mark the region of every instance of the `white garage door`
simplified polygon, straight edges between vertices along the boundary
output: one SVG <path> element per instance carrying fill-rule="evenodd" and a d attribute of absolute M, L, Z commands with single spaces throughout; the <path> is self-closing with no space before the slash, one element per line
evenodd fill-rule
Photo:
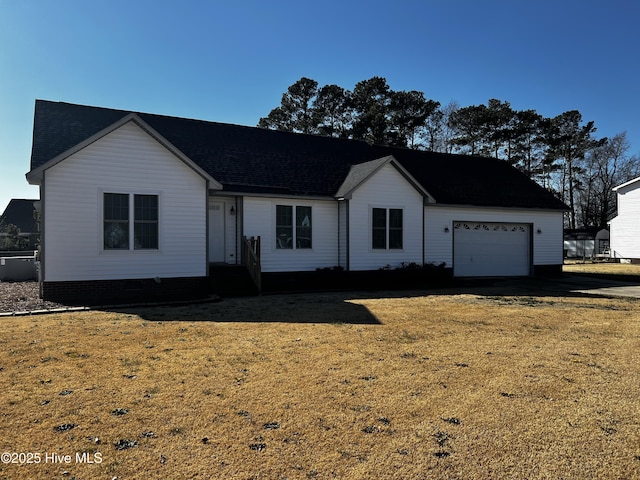
<path fill-rule="evenodd" d="M 454 223 L 454 276 L 460 277 L 479 276 L 525 276 L 531 273 L 531 242 L 531 224 L 478 222 L 465 222 L 459 221 Z"/>

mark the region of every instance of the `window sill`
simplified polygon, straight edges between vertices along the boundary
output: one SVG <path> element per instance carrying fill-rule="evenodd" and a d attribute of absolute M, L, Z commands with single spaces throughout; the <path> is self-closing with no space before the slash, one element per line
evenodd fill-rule
<path fill-rule="evenodd" d="M 100 254 L 116 256 L 117 255 L 154 255 L 161 254 L 161 249 L 103 249 L 99 252 Z"/>

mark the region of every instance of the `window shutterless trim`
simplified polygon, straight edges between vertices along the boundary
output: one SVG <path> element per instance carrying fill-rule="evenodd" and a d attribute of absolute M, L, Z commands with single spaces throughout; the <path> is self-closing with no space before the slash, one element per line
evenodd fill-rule
<path fill-rule="evenodd" d="M 275 248 L 285 250 L 304 250 L 311 249 L 313 244 L 312 236 L 313 230 L 312 213 L 313 207 L 302 205 L 290 205 L 276 204 L 275 221 L 276 228 L 275 235 Z"/>
<path fill-rule="evenodd" d="M 149 249 L 154 250 L 158 249 L 159 238 L 158 231 L 158 212 L 159 208 L 158 195 L 150 195 L 134 194 L 134 227 L 133 231 L 134 237 L 134 250 L 140 250 Z"/>
<path fill-rule="evenodd" d="M 403 209 L 391 208 L 388 211 L 388 243 L 389 249 L 403 249 Z"/>
<path fill-rule="evenodd" d="M 115 193 L 105 193 L 103 195 L 103 250 L 129 250 L 130 246 L 130 217 L 129 194 Z"/>
<path fill-rule="evenodd" d="M 393 208 L 371 207 L 371 250 L 403 250 L 403 232 L 404 228 L 403 221 L 403 208 Z"/>
<path fill-rule="evenodd" d="M 371 242 L 372 249 L 387 249 L 387 210 L 383 208 L 372 208 L 371 234 L 372 244 Z"/>
<path fill-rule="evenodd" d="M 115 251 L 148 250 L 155 251 L 159 249 L 159 194 L 141 194 L 106 192 L 102 192 L 102 251 Z"/>

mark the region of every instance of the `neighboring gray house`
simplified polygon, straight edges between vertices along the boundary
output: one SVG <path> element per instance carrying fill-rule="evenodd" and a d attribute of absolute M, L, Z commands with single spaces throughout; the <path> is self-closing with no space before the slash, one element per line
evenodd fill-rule
<path fill-rule="evenodd" d="M 27 180 L 40 186 L 42 205 L 42 296 L 61 299 L 82 295 L 118 296 L 121 291 L 136 289 L 140 293 L 181 294 L 206 288 L 210 264 L 242 264 L 242 238 L 261 236 L 261 272 L 300 272 L 336 267 L 349 271 L 366 271 L 413 262 L 420 265 L 444 263 L 453 276 L 519 276 L 562 272 L 564 203 L 503 161 L 489 158 L 444 154 L 370 145 L 364 142 L 290 133 L 211 122 L 36 100 L 31 168 Z"/>
<path fill-rule="evenodd" d="M 9 203 L 0 217 L 0 250 L 36 250 L 39 240 L 39 233 L 38 216 L 39 200 L 29 199 L 12 199 Z M 20 244 L 9 248 L 5 248 L 5 244 L 8 236 L 6 230 L 11 225 L 16 226 L 20 231 Z"/>
<path fill-rule="evenodd" d="M 629 260 L 635 263 L 640 261 L 640 177 L 639 177 L 613 188 L 617 195 L 617 215 L 610 221 L 611 247 L 611 256 L 615 258 Z"/>

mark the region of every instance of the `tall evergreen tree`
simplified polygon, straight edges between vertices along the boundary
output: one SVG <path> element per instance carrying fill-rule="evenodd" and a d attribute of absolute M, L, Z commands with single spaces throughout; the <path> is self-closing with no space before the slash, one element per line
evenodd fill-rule
<path fill-rule="evenodd" d="M 543 162 L 545 147 L 543 135 L 543 117 L 534 110 L 515 111 L 510 126 L 509 147 L 508 145 L 509 153 L 507 159 L 510 163 L 518 168 L 530 177 L 541 181 L 545 171 Z"/>
<path fill-rule="evenodd" d="M 563 113 L 551 119 L 546 135 L 546 141 L 548 146 L 547 155 L 547 162 L 559 162 L 561 175 L 559 190 L 562 198 L 570 208 L 568 226 L 573 229 L 577 227 L 576 204 L 576 197 L 577 191 L 580 187 L 580 175 L 582 171 L 581 162 L 589 150 L 601 144 L 593 136 L 596 130 L 593 120 L 582 126 L 582 116 L 578 110 L 571 110 Z"/>
<path fill-rule="evenodd" d="M 509 102 L 505 102 L 495 99 L 490 99 L 480 118 L 480 128 L 483 144 L 480 150 L 481 154 L 498 158 L 503 158 L 509 154 L 509 150 L 507 146 L 511 132 L 510 128 L 514 114 Z"/>
<path fill-rule="evenodd" d="M 318 131 L 321 135 L 335 137 L 348 138 L 351 131 L 353 120 L 353 113 L 351 103 L 351 96 L 350 92 L 336 85 L 327 85 L 322 87 L 318 91 L 313 108 L 315 121 Z"/>
<path fill-rule="evenodd" d="M 352 94 L 352 104 L 355 116 L 352 133 L 355 139 L 363 140 L 373 144 L 395 144 L 397 140 L 390 131 L 388 117 L 391 94 L 390 89 L 384 77 L 372 77 L 371 79 L 365 80 L 357 83 Z"/>
<path fill-rule="evenodd" d="M 436 110 L 439 106 L 438 102 L 426 99 L 423 92 L 415 91 L 398 91 L 396 92 L 391 92 L 391 98 L 389 107 L 390 115 L 389 121 L 391 130 L 397 131 L 398 143 L 411 148 L 416 149 L 420 147 L 420 138 L 425 136 L 420 134 L 424 131 L 427 120 Z"/>
<path fill-rule="evenodd" d="M 288 88 L 287 92 L 282 95 L 281 106 L 272 110 L 267 117 L 264 117 L 259 120 L 258 126 L 267 128 L 302 133 L 317 133 L 313 111 L 313 102 L 318 92 L 318 83 L 314 80 L 303 77 Z"/>
<path fill-rule="evenodd" d="M 485 135 L 485 130 L 484 126 L 487 108 L 483 105 L 472 106 L 461 108 L 452 113 L 449 118 L 449 125 L 454 132 L 453 143 L 460 151 L 474 155 L 480 154 L 484 145 Z"/>

